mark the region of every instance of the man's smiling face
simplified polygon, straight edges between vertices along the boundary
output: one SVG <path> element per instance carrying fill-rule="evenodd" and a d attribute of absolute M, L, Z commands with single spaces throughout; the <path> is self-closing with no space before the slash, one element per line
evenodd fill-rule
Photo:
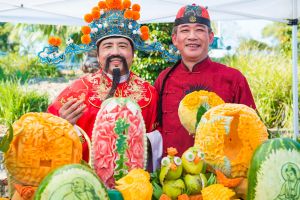
<path fill-rule="evenodd" d="M 172 39 L 173 43 L 177 48 L 179 50 L 183 60 L 185 61 L 194 62 L 196 63 L 202 60 L 207 57 L 210 43 L 213 41 L 214 34 L 209 29 L 206 25 L 201 24 L 197 23 L 191 23 L 189 24 L 182 24 L 177 26 L 177 30 L 175 32 L 172 36 Z"/>

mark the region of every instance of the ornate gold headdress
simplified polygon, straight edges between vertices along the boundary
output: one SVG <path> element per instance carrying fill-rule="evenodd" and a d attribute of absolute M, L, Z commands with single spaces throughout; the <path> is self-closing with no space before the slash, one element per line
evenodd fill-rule
<path fill-rule="evenodd" d="M 134 46 L 135 49 L 143 51 L 159 51 L 165 59 L 169 61 L 174 62 L 178 60 L 179 56 L 175 49 L 175 47 L 171 46 L 169 51 L 165 50 L 162 44 L 158 42 L 154 42 L 149 44 L 145 42 L 149 39 L 149 28 L 146 26 L 141 26 L 137 21 L 140 17 L 140 5 L 136 4 L 131 5 L 130 0 L 104 0 L 106 1 L 101 1 L 92 9 L 91 13 L 85 15 L 84 20 L 89 24 L 81 28 L 82 35 L 81 40 L 82 44 L 78 45 L 74 43 L 72 39 L 67 40 L 67 46 L 64 52 L 59 51 L 59 45 L 61 44 L 61 40 L 56 37 L 49 38 L 49 46 L 44 47 L 43 51 L 39 52 L 38 55 L 42 62 L 57 64 L 65 60 L 67 54 L 77 54 L 89 51 L 96 48 L 97 43 L 106 38 L 116 36 L 124 37 L 130 40 Z"/>

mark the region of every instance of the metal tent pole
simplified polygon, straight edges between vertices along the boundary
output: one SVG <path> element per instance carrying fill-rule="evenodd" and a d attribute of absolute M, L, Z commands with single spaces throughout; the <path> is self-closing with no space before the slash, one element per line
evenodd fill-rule
<path fill-rule="evenodd" d="M 299 113 L 298 104 L 298 65 L 297 67 L 298 56 L 297 51 L 298 53 L 297 40 L 297 27 L 298 23 L 297 14 L 297 0 L 293 0 L 293 2 L 292 6 L 293 10 L 292 15 L 293 13 L 293 19 L 291 20 L 289 20 L 289 25 L 292 25 L 292 61 L 293 71 L 292 69 L 293 75 L 293 116 L 294 140 L 296 140 L 299 134 L 299 125 L 298 116 L 299 118 L 298 111 Z"/>

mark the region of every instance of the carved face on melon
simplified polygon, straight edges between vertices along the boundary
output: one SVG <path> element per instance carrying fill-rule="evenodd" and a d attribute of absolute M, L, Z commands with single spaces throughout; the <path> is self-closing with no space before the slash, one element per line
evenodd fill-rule
<path fill-rule="evenodd" d="M 196 147 L 190 147 L 189 149 L 184 152 L 182 156 L 182 160 L 183 168 L 186 173 L 193 174 L 200 174 L 201 170 L 202 171 L 204 164 L 203 160 L 204 156 L 204 154 Z"/>
<path fill-rule="evenodd" d="M 48 113 L 28 113 L 24 115 L 17 121 L 13 125 L 14 137 L 9 149 L 5 154 L 5 164 L 8 171 L 14 180 L 25 185 L 37 186 L 44 177 L 52 170 L 63 165 L 73 163 L 80 163 L 82 156 L 82 145 L 75 129 L 68 121 Z"/>
<path fill-rule="evenodd" d="M 265 142 L 257 148 L 251 160 L 251 164 L 249 169 L 248 178 L 248 182 L 247 199 L 251 200 L 260 199 L 300 199 L 300 143 L 289 138 L 274 138 L 276 139 L 271 139 Z"/>
<path fill-rule="evenodd" d="M 97 115 L 92 134 L 92 160 L 95 171 L 105 184 L 107 187 L 111 188 L 115 186 L 115 181 L 121 178 L 134 168 L 145 168 L 146 164 L 147 142 L 145 133 L 146 133 L 144 121 L 139 106 L 128 98 L 110 98 L 103 102 Z"/>
<path fill-rule="evenodd" d="M 90 168 L 83 165 L 77 164 L 71 164 L 69 165 L 65 165 L 54 170 L 45 177 L 37 189 L 35 193 L 34 200 L 70 200 L 80 199 L 103 200 L 109 200 L 109 198 L 106 189 L 97 176 Z"/>
<path fill-rule="evenodd" d="M 267 139 L 268 136 L 266 127 L 259 118 L 255 111 L 250 107 L 240 104 L 232 104 L 226 103 L 213 108 L 204 114 L 197 128 L 195 140 L 195 146 L 199 147 L 201 151 L 205 154 L 204 158 L 206 162 L 222 172 L 228 177 L 246 177 L 252 155 L 257 146 Z"/>

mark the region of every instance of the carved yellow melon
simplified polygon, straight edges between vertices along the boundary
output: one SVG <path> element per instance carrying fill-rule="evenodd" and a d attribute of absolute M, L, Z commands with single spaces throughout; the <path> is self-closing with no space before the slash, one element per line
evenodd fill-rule
<path fill-rule="evenodd" d="M 204 114 L 197 128 L 195 139 L 195 146 L 200 147 L 200 149 L 205 155 L 204 159 L 209 164 L 223 173 L 228 177 L 246 177 L 248 168 L 250 164 L 250 160 L 256 147 L 268 138 L 267 129 L 253 109 L 247 106 L 240 104 L 232 104 L 226 103 L 212 108 Z"/>
<path fill-rule="evenodd" d="M 186 95 L 181 101 L 179 105 L 178 111 L 178 115 L 181 123 L 186 129 L 190 134 L 195 134 L 196 130 L 196 128 L 203 114 L 212 107 L 225 103 L 217 94 L 213 92 L 209 92 L 204 90 L 199 90 L 201 91 L 195 91 Z"/>
<path fill-rule="evenodd" d="M 116 182 L 117 185 L 115 187 L 117 190 L 121 192 L 124 200 L 142 200 L 140 199 L 146 200 L 150 200 L 152 196 L 153 190 L 152 184 L 150 182 L 150 174 L 142 169 L 140 169 L 136 168 L 136 169 L 131 170 L 127 175 L 117 181 Z"/>
<path fill-rule="evenodd" d="M 63 165 L 73 163 L 80 163 L 82 156 L 82 145 L 75 129 L 68 121 L 48 113 L 28 113 L 24 115 L 17 121 L 13 125 L 14 137 L 9 149 L 5 154 L 5 165 L 11 177 L 16 181 L 26 185 L 38 186 L 41 180 L 52 170 Z"/>
<path fill-rule="evenodd" d="M 221 184 L 215 184 L 208 186 L 201 190 L 203 200 L 230 200 L 235 194 L 235 192 L 230 189 L 226 187 Z"/>

